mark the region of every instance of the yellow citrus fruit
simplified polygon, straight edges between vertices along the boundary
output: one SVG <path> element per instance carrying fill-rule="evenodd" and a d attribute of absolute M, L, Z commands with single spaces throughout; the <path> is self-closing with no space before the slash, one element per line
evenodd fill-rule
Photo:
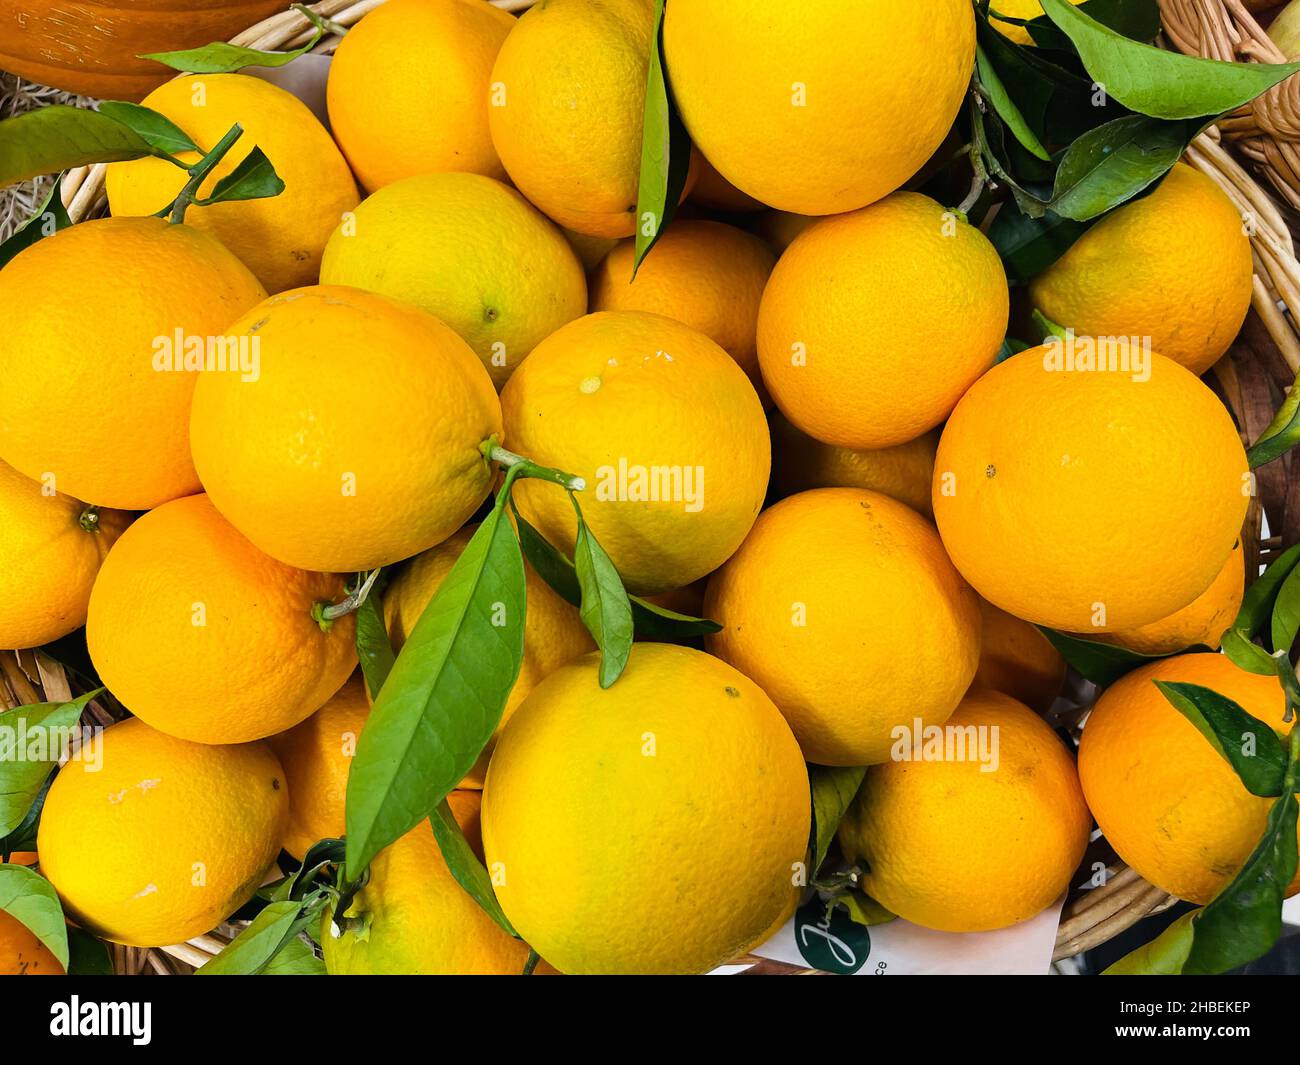
<path fill-rule="evenodd" d="M 343 837 L 345 829 L 345 800 L 347 780 L 357 741 L 369 714 L 370 706 L 363 679 L 359 673 L 353 675 L 321 708 L 295 726 L 268 739 L 283 768 L 289 792 L 289 814 L 282 847 L 301 862 L 310 847 L 322 839 Z"/>
<path fill-rule="evenodd" d="M 101 679 L 131 712 L 162 732 L 195 742 L 215 744 L 247 742 L 290 728 L 314 712 L 340 688 L 357 664 L 352 614 L 330 623 L 326 632 L 312 615 L 314 606 L 343 600 L 344 582 L 335 575 L 293 569 L 262 553 L 217 512 L 205 495 L 170 502 L 142 517 L 119 539 L 101 569 L 90 598 L 86 635 L 91 658 Z"/>
<path fill-rule="evenodd" d="M 320 934 L 326 968 L 331 975 L 519 975 L 529 956 L 529 946 L 504 932 L 453 877 L 440 852 L 430 826 L 426 820 L 379 853 L 371 864 L 369 881 L 357 895 L 345 916 L 361 925 L 334 933 L 332 908 L 325 911 Z M 470 842 L 474 839 L 480 796 L 473 792 L 453 792 L 447 800 Z"/>
<path fill-rule="evenodd" d="M 1201 381 L 1173 361 L 1152 353 L 1146 366 L 1086 368 L 1062 362 L 1063 345 L 1054 344 L 1020 353 L 994 367 L 966 393 L 943 430 L 936 459 L 933 504 L 939 530 L 956 567 L 983 597 L 1015 616 L 1045 626 L 1086 633 L 1114 631 L 1147 624 L 1187 605 L 1209 586 L 1235 543 L 1248 503 L 1249 482 L 1245 455 L 1228 411 Z"/>
<path fill-rule="evenodd" d="M 1284 697 L 1276 679 L 1244 672 L 1221 654 L 1199 653 L 1164 659 L 1136 669 L 1102 692 L 1085 723 L 1079 750 L 1079 771 L 1084 793 L 1104 835 L 1122 859 L 1149 882 L 1177 897 L 1204 904 L 1232 880 L 1260 840 L 1273 800 L 1251 795 L 1226 761 L 1199 730 L 1166 700 L 1155 681 L 1195 684 L 1216 691 L 1280 734 L 1286 733 Z M 1288 895 L 1300 889 L 1300 874 L 1287 886 Z"/>
<path fill-rule="evenodd" d="M 498 733 L 522 701 L 541 679 L 561 665 L 593 649 L 595 645 L 576 609 L 552 590 L 530 565 L 525 564 L 526 604 L 524 655 L 519 675 L 506 703 Z M 383 606 L 385 622 L 393 648 L 400 650 L 447 574 L 466 546 L 477 526 L 468 526 L 437 546 L 410 560 L 386 591 Z M 461 788 L 482 788 L 493 744 L 489 744 L 461 784 Z"/>
<path fill-rule="evenodd" d="M 732 213 L 751 213 L 765 210 L 764 204 L 736 188 L 721 175 L 707 159 L 700 157 L 698 176 L 689 198 L 692 203 L 714 210 Z"/>
<path fill-rule="evenodd" d="M 52 952 L 17 918 L 0 909 L 0 976 L 64 975 L 64 969 Z"/>
<path fill-rule="evenodd" d="M 933 0 L 921 13 L 912 5 L 883 0 L 826 0 L 814 5 L 767 5 L 759 15 L 746 0 L 694 0 L 668 6 L 664 27 L 664 50 L 672 91 L 692 139 L 727 181 L 764 203 L 784 211 L 818 215 L 841 213 L 868 205 L 898 188 L 922 166 L 947 135 L 968 89 L 975 53 L 974 16 L 966 0 Z"/>
<path fill-rule="evenodd" d="M 619 242 L 618 238 L 593 236 L 576 232 L 566 228 L 560 228 L 562 232 L 582 264 L 585 272 L 589 273 L 595 269 Z"/>
<path fill-rule="evenodd" d="M 1198 645 L 1219 649 L 1224 632 L 1231 626 L 1241 606 L 1244 592 L 1245 566 L 1242 545 L 1239 541 L 1208 588 L 1187 606 L 1164 618 L 1140 627 L 1101 635 L 1097 638 L 1103 642 L 1116 644 L 1143 654 L 1163 655 Z"/>
<path fill-rule="evenodd" d="M 778 407 L 800 429 L 823 442 L 846 448 L 883 448 L 907 442 L 940 424 L 969 386 L 992 364 L 1004 340 L 1009 314 L 1008 284 L 997 252 L 980 231 L 920 194 L 900 193 L 860 211 L 821 221 L 806 230 L 781 256 L 764 293 L 758 321 L 758 350 L 763 379 Z"/>
<path fill-rule="evenodd" d="M 752 225 L 754 232 L 768 243 L 778 254 L 783 253 L 800 234 L 820 219 L 816 216 L 769 210 L 757 216 Z"/>
<path fill-rule="evenodd" d="M 998 14 L 1028 20 L 1043 16 L 1044 12 L 1040 0 L 998 0 L 991 7 Z M 1003 21 L 996 18 L 991 18 L 992 25 L 1011 40 L 1024 45 L 1029 45 L 1033 43 L 1031 35 L 1024 27 Z M 1069 0 L 1071 4 L 1078 5 L 1085 0 Z"/>
<path fill-rule="evenodd" d="M 559 230 L 513 189 L 480 174 L 438 172 L 398 181 L 367 198 L 329 240 L 321 270 L 321 283 L 360 287 L 414 304 L 441 319 L 468 343 L 488 370 L 498 389 L 534 346 L 560 326 L 587 312 L 587 284 L 580 261 Z"/>
<path fill-rule="evenodd" d="M 1240 329 L 1251 302 L 1253 266 L 1250 245 L 1239 210 L 1212 179 L 1186 165 L 1176 164 L 1152 194 L 1119 207 L 1087 231 L 1058 261 L 1034 279 L 1029 288 L 1031 301 L 1048 319 L 1083 336 L 1144 338 L 1157 351 L 1200 375 L 1222 356 Z"/>
<path fill-rule="evenodd" d="M 1046 711 L 1061 691 L 1066 677 L 1066 662 L 1044 634 L 1034 626 L 1001 610 L 982 598 L 980 608 L 983 623 L 980 655 L 974 683 L 1004 693 L 1040 712 Z"/>
<path fill-rule="evenodd" d="M 142 947 L 176 944 L 211 930 L 252 897 L 277 856 L 289 805 L 280 762 L 263 742 L 214 747 L 171 737 L 134 718 L 115 724 L 83 746 L 58 773 L 47 794 L 38 835 L 41 870 L 55 887 L 69 916 L 92 934 L 119 943 Z"/>
<path fill-rule="evenodd" d="M 499 178 L 505 175 L 489 135 L 490 74 L 499 48 L 515 24 L 515 18 L 481 0 L 390 0 L 351 28 L 339 45 L 330 68 L 327 89 L 327 106 L 333 133 L 362 185 L 370 192 L 407 177 L 433 172 L 468 171 Z"/>
<path fill-rule="evenodd" d="M 864 488 L 880 492 L 908 505 L 926 517 L 932 514 L 930 495 L 935 453 L 939 435 L 936 430 L 899 445 L 880 449 L 856 450 L 825 444 L 799 431 L 776 411 L 770 417 L 773 445 L 773 487 L 782 497 L 815 488 L 834 487 Z"/>
<path fill-rule="evenodd" d="M 0 461 L 0 569 L 6 576 L 0 584 L 0 647 L 14 649 L 36 647 L 62 637 L 84 624 L 91 587 L 105 555 L 132 518 L 129 514 L 111 510 L 97 510 L 67 496 L 44 491 L 41 484 L 22 475 Z"/>
<path fill-rule="evenodd" d="M 999 692 L 979 688 L 968 693 L 943 728 L 916 737 L 917 746 L 884 765 L 871 767 L 837 834 L 847 860 L 864 863 L 863 890 L 890 911 L 922 927 L 954 932 L 983 931 L 1006 927 L 1033 917 L 1061 897 L 1083 857 L 1093 823 L 1081 791 L 1074 760 L 1050 727 L 1023 704 Z"/>
<path fill-rule="evenodd" d="M 875 492 L 847 487 L 804 491 L 764 511 L 740 550 L 709 579 L 704 613 L 725 627 L 705 641 L 709 650 L 754 679 L 771 697 L 789 721 L 807 760 L 818 764 L 856 766 L 886 761 L 894 741 L 893 731 L 917 719 L 940 725 L 954 710 L 974 675 L 979 651 L 980 621 L 976 598 L 951 565 L 932 526 L 907 506 Z"/>
<path fill-rule="evenodd" d="M 705 334 L 726 350 L 746 372 L 757 387 L 761 387 L 756 344 L 757 319 L 762 293 L 777 259 L 761 239 L 734 227 L 707 220 L 677 221 L 666 230 L 633 278 L 634 240 L 628 239 L 615 248 L 595 271 L 592 281 L 591 311 L 645 311 L 671 317 Z"/>
<path fill-rule="evenodd" d="M 164 84 L 144 98 L 143 105 L 168 117 L 204 151 L 212 149 L 236 122 L 245 132 L 199 188 L 199 196 L 209 196 L 218 181 L 233 171 L 256 146 L 262 150 L 285 184 L 284 191 L 273 197 L 189 207 L 185 222 L 215 237 L 241 259 L 271 293 L 316 282 L 325 242 L 342 215 L 356 206 L 359 198 L 352 174 L 332 139 L 307 106 L 292 94 L 259 78 L 243 74 L 184 75 Z M 148 216 L 166 206 L 180 191 L 187 178 L 184 172 L 165 160 L 152 157 L 109 165 L 105 181 L 111 210 L 115 216 Z M 201 156 L 191 152 L 176 156 L 191 164 Z"/>
<path fill-rule="evenodd" d="M 503 732 L 489 769 L 483 804 L 483 837 L 488 868 L 498 870 L 497 898 L 519 934 L 563 973 L 702 973 L 751 948 L 789 906 L 806 852 L 810 817 L 807 773 L 793 736 L 771 700 L 746 676 L 700 651 L 664 644 L 636 643 L 623 676 L 609 688 L 600 688 L 596 654 L 559 668 L 534 689 Z"/>
<path fill-rule="evenodd" d="M 740 367 L 715 342 L 681 323 L 653 314 L 627 311 L 595 313 L 566 325 L 538 346 L 511 378 L 501 396 L 508 446 L 536 461 L 584 478 L 587 488 L 579 497 L 587 524 L 619 570 L 630 592 L 651 594 L 683 586 L 714 570 L 740 545 L 762 505 L 770 469 L 770 443 L 760 400 Z M 514 496 L 524 517 L 562 550 L 573 551 L 577 521 L 570 500 L 552 484 L 526 479 L 515 484 Z"/>
<path fill-rule="evenodd" d="M 246 266 L 214 239 L 192 228 L 151 219 L 96 219 L 61 231 L 20 252 L 0 273 L 0 303 L 6 308 L 0 347 L 0 458 L 22 473 L 92 504 L 123 509 L 145 509 L 200 489 L 187 444 L 190 405 L 196 377 L 187 347 L 222 335 L 231 322 L 266 295 Z"/>
<path fill-rule="evenodd" d="M 491 77 L 496 97 L 488 111 L 492 140 L 510 178 L 520 191 L 558 224 L 587 235 L 622 238 L 634 233 L 648 67 L 654 26 L 654 0 L 549 0 L 526 11 L 500 49 Z"/>
<path fill-rule="evenodd" d="M 341 286 L 319 286 L 271 297 L 229 327 L 231 336 L 258 339 L 262 361 L 256 381 L 229 374 L 203 374 L 195 391 L 190 439 L 196 468 L 215 507 L 261 550 L 287 564 L 310 570 L 349 572 L 390 564 L 441 542 L 468 519 L 489 492 L 494 474 L 478 447 L 501 430 L 500 406 L 489 375 L 471 349 L 450 328 L 427 313 L 376 294 Z"/>

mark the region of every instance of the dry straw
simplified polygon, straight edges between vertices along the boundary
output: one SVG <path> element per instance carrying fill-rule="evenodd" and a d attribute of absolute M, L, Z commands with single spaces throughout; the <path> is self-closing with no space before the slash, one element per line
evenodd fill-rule
<path fill-rule="evenodd" d="M 1230 352 L 1213 370 L 1214 383 L 1236 416 L 1247 444 L 1263 431 L 1300 368 L 1300 337 L 1290 308 L 1300 307 L 1300 268 L 1284 210 L 1300 210 L 1300 77 L 1275 88 L 1197 138 L 1185 160 L 1216 181 L 1237 205 L 1250 230 L 1255 266 L 1253 313 Z M 1085 868 L 1107 868 L 1104 886 L 1073 889 L 1063 911 L 1053 960 L 1066 958 L 1102 944 L 1145 917 L 1168 908 L 1177 901 L 1130 870 L 1099 840 L 1091 846 Z M 1225 60 L 1279 62 L 1285 60 L 1240 0 L 1158 0 L 1165 29 L 1164 45 L 1190 54 Z M 1294 541 L 1300 525 L 1300 477 L 1291 478 L 1293 460 L 1289 455 L 1258 471 L 1259 492 L 1251 507 L 1243 534 L 1249 563 L 1265 562 Z M 0 703 L 4 707 L 68 698 L 73 687 L 63 666 L 38 651 L 0 653 Z M 239 928 L 226 926 L 181 944 L 154 949 L 111 947 L 115 971 L 129 975 L 188 973 L 219 952 Z M 286 11 L 258 23 L 232 39 L 233 44 L 267 50 L 284 50 L 305 44 L 314 33 L 310 22 L 298 12 Z M 104 211 L 103 164 L 71 170 L 63 179 L 62 197 L 74 222 Z M 0 117 L 52 101 L 87 102 L 7 77 L 0 85 Z M 309 7 L 343 27 L 351 26 L 384 0 L 323 0 Z M 25 217 L 42 192 L 31 185 L 0 203 L 0 234 L 8 216 Z M 810 970 L 750 956 L 735 960 L 753 974 L 811 974 Z M 107 724 L 123 713 L 110 699 L 90 703 L 87 723 Z M 506 11 L 523 11 L 533 0 L 489 0 Z M 330 35 L 313 48 L 314 53 L 331 54 L 341 38 Z M 1060 722 L 1075 731 L 1087 708 L 1080 707 Z M 1254 175 L 1262 177 L 1286 206 L 1281 206 Z M 1268 535 L 1264 535 L 1263 512 L 1268 511 Z"/>

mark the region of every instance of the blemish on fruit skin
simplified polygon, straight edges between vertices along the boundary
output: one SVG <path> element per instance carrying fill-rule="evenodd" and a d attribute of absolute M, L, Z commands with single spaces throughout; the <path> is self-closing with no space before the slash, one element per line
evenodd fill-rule
<path fill-rule="evenodd" d="M 997 472 L 996 468 L 993 464 L 989 464 L 984 471 L 987 478 L 991 479 L 995 477 Z"/>
<path fill-rule="evenodd" d="M 600 389 L 602 382 L 600 378 L 595 376 L 590 376 L 582 380 L 579 384 L 579 391 L 584 394 L 593 394 Z"/>
<path fill-rule="evenodd" d="M 280 781 L 276 778 L 272 778 L 271 782 L 272 788 L 275 792 L 276 791 L 280 790 Z"/>
<path fill-rule="evenodd" d="M 740 698 L 740 692 L 736 687 L 728 686 L 723 690 L 730 696 L 734 698 Z"/>

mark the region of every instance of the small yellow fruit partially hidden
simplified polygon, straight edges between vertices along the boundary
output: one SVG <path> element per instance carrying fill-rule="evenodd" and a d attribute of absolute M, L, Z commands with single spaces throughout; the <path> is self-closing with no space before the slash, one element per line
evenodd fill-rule
<path fill-rule="evenodd" d="M 1250 244 L 1239 208 L 1210 177 L 1184 164 L 1176 164 L 1153 193 L 1117 208 L 1092 227 L 1056 262 L 1032 281 L 1029 291 L 1033 305 L 1049 319 L 1081 336 L 1129 339 L 1146 345 L 1200 375 L 1223 355 L 1240 329 L 1251 302 L 1253 266 Z"/>
<path fill-rule="evenodd" d="M 347 779 L 358 739 L 371 710 L 364 682 L 360 674 L 355 674 L 319 710 L 292 728 L 268 738 L 283 767 L 289 790 L 289 815 L 282 847 L 301 862 L 310 847 L 320 840 L 343 837 L 345 829 L 345 803 Z"/>
<path fill-rule="evenodd" d="M 591 311 L 646 311 L 671 317 L 705 334 L 726 350 L 746 372 L 757 389 L 763 389 L 758 363 L 756 334 L 760 300 L 777 258 L 761 239 L 732 226 L 708 220 L 682 220 L 668 227 L 632 279 L 636 243 L 629 238 L 612 251 L 599 266 L 592 277 Z"/>
<path fill-rule="evenodd" d="M 932 515 L 931 488 L 935 453 L 939 436 L 937 430 L 895 447 L 856 450 L 825 444 L 803 433 L 775 410 L 770 416 L 773 444 L 773 487 L 780 496 L 787 496 L 814 488 L 841 487 L 863 488 L 879 492 L 906 504 L 927 518 Z"/>
<path fill-rule="evenodd" d="M 325 242 L 344 213 L 355 207 L 359 199 L 355 181 L 333 140 L 308 107 L 292 94 L 260 78 L 242 74 L 184 75 L 171 80 L 145 97 L 143 105 L 166 116 L 189 135 L 204 153 L 212 149 L 237 122 L 245 132 L 199 188 L 199 197 L 210 196 L 217 182 L 234 171 L 256 145 L 267 157 L 286 186 L 278 196 L 189 207 L 185 214 L 186 223 L 217 238 L 246 264 L 270 293 L 316 282 Z M 167 206 L 186 182 L 186 173 L 164 159 L 150 157 L 108 165 L 106 187 L 113 216 L 148 216 Z M 197 161 L 201 154 L 190 152 L 176 155 L 188 165 Z"/>
<path fill-rule="evenodd" d="M 1245 565 L 1242 545 L 1240 539 L 1217 576 L 1207 589 L 1187 606 L 1163 619 L 1132 629 L 1092 637 L 1102 642 L 1115 644 L 1143 654 L 1162 655 L 1200 645 L 1218 650 L 1225 631 L 1230 628 L 1240 609 L 1244 593 Z"/>
<path fill-rule="evenodd" d="M 339 576 L 293 569 L 262 553 L 218 513 L 204 494 L 170 502 L 139 519 L 118 541 L 103 565 L 91 595 L 86 633 L 90 656 L 103 682 L 132 713 L 166 734 L 201 743 L 228 744 L 260 739 L 304 721 L 337 691 L 357 664 L 354 615 L 343 616 L 323 628 L 313 616 L 313 607 L 341 602 L 346 592 Z"/>
<path fill-rule="evenodd" d="M 1039 712 L 1045 712 L 1060 693 L 1065 680 L 1067 667 L 1064 659 L 1043 633 L 1033 625 L 1009 614 L 981 598 L 980 604 L 983 626 L 979 663 L 973 683 L 990 688 L 1010 696 Z"/>
<path fill-rule="evenodd" d="M 529 564 L 525 563 L 527 609 L 525 621 L 524 655 L 519 675 L 505 705 L 496 736 L 528 693 L 551 671 L 594 648 L 595 644 L 575 608 L 551 589 Z M 477 526 L 467 526 L 439 545 L 409 561 L 385 592 L 383 607 L 385 622 L 393 648 L 399 651 L 450 570 L 464 550 Z M 482 788 L 495 736 L 459 786 L 463 788 Z"/>
<path fill-rule="evenodd" d="M 356 286 L 413 304 L 441 319 L 470 345 L 499 388 L 537 343 L 566 323 L 587 313 L 587 286 L 581 263 L 561 232 L 516 191 L 488 177 L 466 173 L 440 173 L 413 177 L 390 184 L 365 200 L 328 240 L 321 271 L 321 283 Z"/>
<path fill-rule="evenodd" d="M 376 294 L 342 286 L 318 286 L 273 296 L 229 327 L 230 336 L 260 339 L 260 372 L 254 381 L 231 374 L 202 374 L 195 391 L 190 437 L 195 466 L 215 507 L 261 550 L 290 566 L 328 572 L 357 572 L 400 561 L 440 542 L 466 522 L 487 495 L 495 475 L 479 446 L 502 432 L 500 405 L 490 377 L 472 350 L 447 326 L 424 311 Z"/>
<path fill-rule="evenodd" d="M 636 214 L 646 90 L 654 24 L 654 0 L 548 0 L 525 11 L 501 48 L 491 75 L 495 98 L 489 112 L 492 140 L 510 178 L 523 194 L 560 225 L 584 234 L 608 237 L 629 237 L 638 225 Z"/>
<path fill-rule="evenodd" d="M 849 487 L 800 492 L 763 512 L 740 550 L 709 579 L 704 615 L 724 625 L 722 631 L 705 639 L 709 650 L 754 679 L 775 702 L 790 723 L 807 760 L 824 765 L 858 766 L 886 761 L 898 730 L 916 719 L 939 725 L 951 714 L 972 680 L 978 659 L 980 620 L 975 596 L 950 563 L 933 527 L 908 507 L 879 493 Z"/>
<path fill-rule="evenodd" d="M 996 0 L 991 9 L 998 14 L 1026 20 L 1031 20 L 1045 15 L 1040 0 Z M 1020 44 L 1031 45 L 1035 42 L 1026 28 L 991 16 L 990 20 L 993 26 L 1010 39 Z M 1069 0 L 1075 6 L 1085 0 Z"/>
<path fill-rule="evenodd" d="M 120 511 L 93 509 L 70 497 L 46 491 L 41 484 L 22 475 L 0 461 L 0 571 L 6 576 L 0 583 L 0 648 L 16 649 L 36 647 L 66 635 L 84 624 L 91 588 L 105 556 L 131 520 L 131 515 Z"/>
<path fill-rule="evenodd" d="M 55 956 L 40 939 L 15 917 L 0 909 L 0 976 L 64 975 L 64 969 Z"/>
<path fill-rule="evenodd" d="M 489 135 L 490 73 L 498 51 L 515 24 L 514 17 L 481 0 L 389 0 L 350 28 L 333 57 L 327 85 L 327 102 L 332 131 L 359 180 L 369 193 L 414 174 L 464 170 L 499 178 L 505 175 Z"/>
<path fill-rule="evenodd" d="M 607 689 L 598 684 L 598 655 L 587 656 L 554 672 L 533 690 L 503 732 L 489 770 L 483 801 L 483 837 L 488 868 L 498 870 L 497 898 L 518 933 L 560 971 L 578 975 L 628 973 L 703 973 L 752 947 L 791 906 L 806 858 L 810 816 L 807 772 L 795 741 L 776 707 L 756 684 L 721 661 L 689 648 L 638 642 L 621 678 Z"/>
<path fill-rule="evenodd" d="M 919 736 L 890 762 L 870 768 L 837 834 L 847 860 L 864 864 L 863 890 L 892 913 L 924 927 L 951 932 L 983 931 L 1006 927 L 1034 916 L 1062 896 L 1084 855 L 1092 824 L 1072 757 L 1050 727 L 1024 705 L 1004 694 L 975 688 L 933 736 Z"/>
<path fill-rule="evenodd" d="M 332 975 L 521 975 L 530 952 L 527 944 L 506 934 L 454 878 L 441 854 L 429 823 L 425 820 L 379 853 L 371 863 L 367 885 L 359 892 L 345 915 L 351 927 L 344 929 L 330 906 L 323 914 L 320 935 L 326 970 Z M 452 792 L 447 801 L 472 846 L 476 841 L 479 801 L 477 792 Z"/>
<path fill-rule="evenodd" d="M 283 771 L 271 749 L 262 742 L 224 746 L 198 744 L 168 736 L 133 718 L 111 726 L 80 749 L 58 773 L 47 794 L 37 839 L 41 870 L 55 887 L 69 917 L 95 936 L 131 946 L 150 947 L 179 943 L 213 929 L 253 896 L 278 853 L 289 806 Z"/>

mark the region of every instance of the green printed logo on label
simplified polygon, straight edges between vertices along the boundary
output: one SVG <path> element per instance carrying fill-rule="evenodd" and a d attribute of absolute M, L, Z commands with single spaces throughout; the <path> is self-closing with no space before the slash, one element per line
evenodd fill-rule
<path fill-rule="evenodd" d="M 814 896 L 796 911 L 794 933 L 797 946 L 805 961 L 814 968 L 837 975 L 854 975 L 864 966 L 870 953 L 870 934 L 866 927 L 855 922 L 844 909 Z"/>

